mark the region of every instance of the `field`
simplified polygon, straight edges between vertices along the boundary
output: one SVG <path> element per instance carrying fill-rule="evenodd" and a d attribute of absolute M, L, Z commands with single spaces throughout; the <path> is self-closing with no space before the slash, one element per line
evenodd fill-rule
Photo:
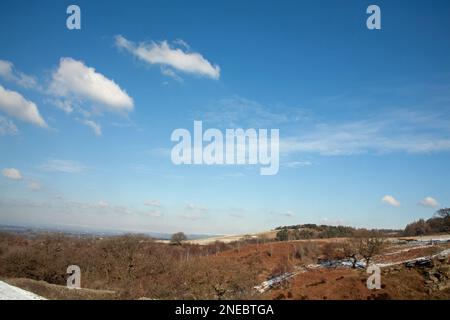
<path fill-rule="evenodd" d="M 366 283 L 368 277 L 362 256 L 355 260 L 355 269 L 343 253 L 343 248 L 356 239 L 339 238 L 285 241 L 276 241 L 265 235 L 236 236 L 230 242 L 206 241 L 201 245 L 192 241 L 177 245 L 162 243 L 143 236 L 128 236 L 97 238 L 81 238 L 52 234 L 28 236 L 3 233 L 0 237 L 0 280 L 50 299 L 365 299 L 450 299 L 450 275 L 449 266 L 450 240 L 449 236 L 394 238 L 384 238 L 382 249 L 370 257 L 370 263 L 381 267 L 381 288 L 377 290 L 368 290 Z M 82 272 L 81 290 L 71 290 L 65 287 L 67 265 L 78 264 Z M 360 246 L 366 240 L 361 239 Z"/>

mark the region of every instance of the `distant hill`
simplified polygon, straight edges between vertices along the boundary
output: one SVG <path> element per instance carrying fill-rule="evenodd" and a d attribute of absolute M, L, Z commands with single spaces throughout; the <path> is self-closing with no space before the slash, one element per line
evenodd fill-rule
<path fill-rule="evenodd" d="M 277 232 L 276 236 L 277 240 L 292 240 L 326 238 L 352 237 L 359 236 L 398 236 L 402 234 L 403 230 L 387 229 L 374 229 L 356 228 L 348 226 L 333 226 L 327 225 L 305 224 L 297 224 L 299 225 L 281 226 L 274 228 Z"/>
<path fill-rule="evenodd" d="M 171 233 L 147 232 L 134 232 L 118 230 L 105 230 L 91 229 L 76 227 L 59 226 L 55 227 L 41 226 L 27 226 L 5 225 L 0 225 L 0 231 L 18 234 L 25 234 L 30 237 L 34 235 L 46 233 L 59 233 L 70 236 L 81 237 L 96 237 L 117 236 L 127 234 L 142 234 L 158 240 L 169 240 L 172 235 Z M 186 234 L 188 240 L 195 240 L 221 236 L 222 235 L 195 234 Z"/>

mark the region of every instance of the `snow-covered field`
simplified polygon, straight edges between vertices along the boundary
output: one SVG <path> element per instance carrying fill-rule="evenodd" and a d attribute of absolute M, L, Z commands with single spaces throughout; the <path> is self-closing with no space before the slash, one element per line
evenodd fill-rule
<path fill-rule="evenodd" d="M 8 284 L 4 282 L 0 281 L 0 300 L 46 300 L 46 299 L 33 293 Z"/>

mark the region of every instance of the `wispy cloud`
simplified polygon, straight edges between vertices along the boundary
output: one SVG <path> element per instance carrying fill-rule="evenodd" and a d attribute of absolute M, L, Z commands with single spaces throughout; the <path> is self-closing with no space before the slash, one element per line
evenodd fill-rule
<path fill-rule="evenodd" d="M 274 216 L 284 217 L 289 218 L 291 218 L 295 216 L 295 213 L 293 211 L 287 210 L 289 211 L 271 211 L 270 214 Z"/>
<path fill-rule="evenodd" d="M 159 210 L 151 210 L 147 212 L 147 215 L 154 218 L 158 218 L 163 216 L 162 212 Z"/>
<path fill-rule="evenodd" d="M 148 200 L 150 201 L 145 201 L 144 204 L 145 206 L 156 207 L 161 207 L 161 204 L 159 200 Z"/>
<path fill-rule="evenodd" d="M 98 207 L 103 208 L 107 208 L 109 207 L 109 203 L 103 200 L 100 200 L 98 203 Z"/>
<path fill-rule="evenodd" d="M 40 183 L 38 181 L 34 180 L 29 180 L 28 183 L 28 189 L 32 191 L 38 191 L 42 189 L 42 187 Z"/>
<path fill-rule="evenodd" d="M 102 130 L 101 125 L 91 120 L 83 119 L 85 120 L 80 120 L 81 123 L 91 128 L 93 131 L 95 135 L 100 136 L 102 135 Z"/>
<path fill-rule="evenodd" d="M 74 110 L 74 102 L 69 100 L 50 99 L 46 99 L 45 102 L 48 103 L 49 103 L 55 106 L 59 109 L 63 111 L 68 114 L 72 113 Z"/>
<path fill-rule="evenodd" d="M 167 76 L 167 68 L 171 68 L 181 72 L 188 73 L 211 78 L 214 79 L 219 79 L 220 75 L 220 68 L 218 65 L 214 65 L 207 60 L 199 53 L 190 51 L 189 46 L 183 41 L 179 39 L 171 46 L 166 40 L 159 43 L 155 42 L 146 43 L 144 42 L 137 44 L 128 40 L 119 34 L 116 38 L 116 46 L 129 52 L 139 59 L 152 65 L 157 65 L 166 66 L 166 74 Z M 182 48 L 173 46 L 182 44 Z"/>
<path fill-rule="evenodd" d="M 69 160 L 55 159 L 50 159 L 40 166 L 41 170 L 52 172 L 73 173 L 79 173 L 86 170 L 88 168 L 87 167 L 77 162 Z"/>
<path fill-rule="evenodd" d="M 17 70 L 14 66 L 12 62 L 0 59 L 0 77 L 4 78 L 5 80 L 13 82 L 25 88 L 29 88 L 40 89 L 36 80 L 34 77 Z"/>
<path fill-rule="evenodd" d="M 235 128 L 239 127 L 246 128 L 271 128 L 288 125 L 297 124 L 304 116 L 304 112 L 297 108 L 293 108 L 277 106 L 267 106 L 256 101 L 251 100 L 238 96 L 234 96 L 230 98 L 222 99 L 202 109 L 194 116 L 201 119 L 206 123 L 218 126 L 218 127 Z"/>
<path fill-rule="evenodd" d="M 187 203 L 185 207 L 186 209 L 190 210 L 199 211 L 203 211 L 203 212 L 208 210 L 208 208 L 195 204 L 191 203 Z"/>
<path fill-rule="evenodd" d="M 181 216 L 181 218 L 194 221 L 199 220 L 205 219 L 206 218 L 203 214 L 195 213 L 183 213 Z"/>
<path fill-rule="evenodd" d="M 185 212 L 180 216 L 184 219 L 191 220 L 194 220 L 192 221 L 204 219 L 207 217 L 208 208 L 192 203 L 186 203 L 185 208 Z"/>
<path fill-rule="evenodd" d="M 14 135 L 18 134 L 19 131 L 15 124 L 10 120 L 2 116 L 0 116 L 0 135 Z"/>
<path fill-rule="evenodd" d="M 286 167 L 305 165 L 309 162 L 298 161 L 289 156 L 301 154 L 314 154 L 324 156 L 342 156 L 366 154 L 380 154 L 396 152 L 421 153 L 446 152 L 450 151 L 450 118 L 446 112 L 399 108 L 388 111 L 375 111 L 369 116 L 362 117 L 349 121 L 320 121 L 313 113 L 304 109 L 272 106 L 265 105 L 239 96 L 223 99 L 197 112 L 193 117 L 203 120 L 205 124 L 223 128 L 280 128 L 280 150 Z"/>
<path fill-rule="evenodd" d="M 450 120 L 446 117 L 436 113 L 430 114 L 416 112 L 398 111 L 379 115 L 370 119 L 341 123 L 319 123 L 295 135 L 281 139 L 280 151 L 285 154 L 300 153 L 308 153 L 326 156 L 334 156 L 351 155 L 372 153 L 377 154 L 395 152 L 424 153 L 450 151 Z"/>
<path fill-rule="evenodd" d="M 282 162 L 281 166 L 288 168 L 294 168 L 310 166 L 312 165 L 312 162 L 310 161 L 285 161 L 287 162 Z"/>
<path fill-rule="evenodd" d="M 162 74 L 171 78 L 179 82 L 183 82 L 183 79 L 176 73 L 171 69 L 166 68 L 162 67 L 161 68 L 161 72 Z"/>

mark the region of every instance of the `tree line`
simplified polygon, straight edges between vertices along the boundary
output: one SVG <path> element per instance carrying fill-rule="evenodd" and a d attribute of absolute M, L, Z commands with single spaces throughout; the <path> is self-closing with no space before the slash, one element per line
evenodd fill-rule
<path fill-rule="evenodd" d="M 437 211 L 434 216 L 426 220 L 420 219 L 407 225 L 403 233 L 406 236 L 417 236 L 433 234 L 446 233 L 450 233 L 450 208 L 442 208 Z"/>
<path fill-rule="evenodd" d="M 421 219 L 407 225 L 404 230 L 386 229 L 373 229 L 355 228 L 348 226 L 336 226 L 309 224 L 302 224 L 287 226 L 283 226 L 277 227 L 276 240 L 281 241 L 312 239 L 341 238 L 351 238 L 395 236 L 415 236 L 435 234 L 446 233 L 450 233 L 450 208 L 441 208 L 433 216 L 427 220 Z"/>

